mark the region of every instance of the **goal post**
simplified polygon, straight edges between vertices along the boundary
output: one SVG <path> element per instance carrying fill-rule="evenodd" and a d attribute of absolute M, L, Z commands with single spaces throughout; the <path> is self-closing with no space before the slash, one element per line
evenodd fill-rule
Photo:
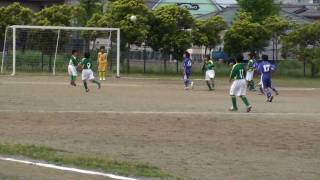
<path fill-rule="evenodd" d="M 12 68 L 12 72 L 11 75 L 16 75 L 18 65 L 20 71 L 24 71 L 24 68 L 29 70 L 31 69 L 36 72 L 41 70 L 42 71 L 50 72 L 54 75 L 56 75 L 57 70 L 61 71 L 63 64 L 67 62 L 67 58 L 71 55 L 71 50 L 76 49 L 82 54 L 88 51 L 96 55 L 100 46 L 107 46 L 106 49 L 108 53 L 108 60 L 111 64 L 109 69 L 115 71 L 116 77 L 120 77 L 120 28 L 84 27 L 47 26 L 38 26 L 16 25 L 7 27 L 5 32 L 1 62 L 1 73 L 8 69 Z M 91 61 L 96 62 L 96 61 L 93 56 Z M 115 69 L 113 64 L 116 64 Z"/>

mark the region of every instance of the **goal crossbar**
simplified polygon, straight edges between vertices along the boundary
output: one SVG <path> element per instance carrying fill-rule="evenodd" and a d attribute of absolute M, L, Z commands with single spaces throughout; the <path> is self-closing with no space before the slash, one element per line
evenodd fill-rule
<path fill-rule="evenodd" d="M 58 47 L 59 40 L 59 36 L 60 30 L 81 30 L 102 31 L 111 31 L 109 32 L 116 31 L 117 33 L 117 53 L 116 62 L 117 60 L 116 75 L 118 77 L 120 77 L 120 39 L 121 41 L 120 34 L 120 28 L 112 28 L 92 27 L 77 27 L 57 26 L 41 26 L 21 25 L 13 25 L 7 27 L 5 33 L 5 42 L 7 38 L 8 29 L 12 29 L 13 34 L 12 37 L 13 43 L 12 56 L 13 54 L 12 63 L 13 64 L 12 71 L 12 76 L 14 76 L 16 72 L 16 30 L 19 29 L 30 29 L 51 30 L 58 30 L 57 45 Z M 4 43 L 1 68 L 1 73 L 3 73 L 3 69 L 5 50 L 5 43 Z M 54 63 L 53 74 L 54 76 L 55 74 L 55 65 Z M 56 50 L 57 52 L 57 48 L 56 46 Z"/>

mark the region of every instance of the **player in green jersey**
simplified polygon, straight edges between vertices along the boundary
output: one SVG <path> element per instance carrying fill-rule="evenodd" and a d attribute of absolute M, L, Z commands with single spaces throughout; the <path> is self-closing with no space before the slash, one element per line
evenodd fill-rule
<path fill-rule="evenodd" d="M 230 109 L 230 111 L 238 111 L 237 102 L 236 96 L 240 97 L 246 106 L 247 108 L 247 112 L 250 112 L 252 108 L 247 98 L 246 97 L 246 84 L 245 75 L 246 71 L 245 70 L 245 66 L 243 63 L 243 55 L 241 54 L 239 54 L 236 59 L 236 63 L 237 64 L 233 65 L 232 70 L 230 74 L 230 83 L 232 83 L 230 90 L 230 94 L 232 101 L 232 105 L 233 105 Z"/>
<path fill-rule="evenodd" d="M 254 75 L 255 67 L 255 55 L 251 53 L 249 55 L 250 58 L 247 65 L 247 71 L 246 76 L 247 86 L 250 91 L 255 91 L 255 84 L 253 79 Z"/>
<path fill-rule="evenodd" d="M 72 54 L 69 60 L 68 67 L 68 71 L 70 78 L 70 83 L 72 86 L 76 86 L 76 83 L 75 83 L 77 75 L 77 71 L 76 67 L 78 66 L 78 51 L 76 50 L 72 50 Z"/>
<path fill-rule="evenodd" d="M 87 80 L 91 81 L 93 83 L 97 84 L 99 89 L 101 88 L 101 83 L 95 80 L 93 75 L 93 71 L 91 70 L 92 64 L 91 60 L 90 59 L 90 53 L 88 52 L 86 52 L 83 59 L 81 60 L 80 65 L 82 65 L 83 70 L 82 71 L 82 78 L 85 89 L 86 92 L 90 92 L 89 91 L 87 84 Z"/>
<path fill-rule="evenodd" d="M 211 60 L 209 55 L 208 54 L 205 58 L 205 60 L 203 68 L 205 75 L 205 80 L 209 89 L 209 91 L 213 91 L 215 86 L 214 81 L 215 76 L 214 65 L 213 61 Z"/>

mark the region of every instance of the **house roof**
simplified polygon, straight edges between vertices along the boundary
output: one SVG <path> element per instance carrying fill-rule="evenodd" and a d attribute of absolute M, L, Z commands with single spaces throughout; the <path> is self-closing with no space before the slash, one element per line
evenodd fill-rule
<path fill-rule="evenodd" d="M 154 5 L 153 9 L 154 9 L 165 6 L 166 5 L 174 4 L 187 8 L 190 12 L 195 18 L 199 18 L 207 15 L 214 14 L 220 10 L 220 6 L 219 8 L 214 1 L 210 0 L 188 0 L 184 1 L 174 0 L 160 0 Z"/>

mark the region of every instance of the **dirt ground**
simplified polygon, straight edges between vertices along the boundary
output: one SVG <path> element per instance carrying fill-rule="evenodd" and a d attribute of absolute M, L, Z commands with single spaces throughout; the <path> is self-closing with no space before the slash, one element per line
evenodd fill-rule
<path fill-rule="evenodd" d="M 74 173 L 67 172 L 63 172 L 58 170 L 54 170 L 46 168 L 37 167 L 29 165 L 20 164 L 4 161 L 0 161 L 0 168 L 1 166 L 0 175 L 0 179 L 3 180 L 21 179 L 28 180 L 55 180 L 59 179 L 70 180 L 85 180 L 89 179 L 98 180 L 104 180 L 109 178 L 105 178 L 89 175 L 85 175 Z"/>
<path fill-rule="evenodd" d="M 302 179 L 315 180 L 320 179 L 320 89 L 314 88 L 288 88 L 279 86 L 280 93 L 271 105 L 265 102 L 265 97 L 249 92 L 248 97 L 254 108 L 251 114 L 244 113 L 245 109 L 241 101 L 238 101 L 240 108 L 239 113 L 231 113 L 227 111 L 231 104 L 228 94 L 228 85 L 225 80 L 217 80 L 217 90 L 213 92 L 208 92 L 202 81 L 197 81 L 195 89 L 191 91 L 185 91 L 180 80 L 134 79 L 125 78 L 117 79 L 109 79 L 103 83 L 102 89 L 98 90 L 94 85 L 90 85 L 91 92 L 85 93 L 80 81 L 77 87 L 68 86 L 68 77 L 42 77 L 38 76 L 26 77 L 21 76 L 13 77 L 0 76 L 0 142 L 43 145 L 77 153 L 86 153 L 103 156 L 107 155 L 121 160 L 148 163 L 179 177 L 186 179 L 213 180 L 218 179 L 238 179 L 242 180 L 255 179 Z M 0 161 L 0 167 L 6 164 Z M 4 173 L 1 167 L 0 175 Z"/>

